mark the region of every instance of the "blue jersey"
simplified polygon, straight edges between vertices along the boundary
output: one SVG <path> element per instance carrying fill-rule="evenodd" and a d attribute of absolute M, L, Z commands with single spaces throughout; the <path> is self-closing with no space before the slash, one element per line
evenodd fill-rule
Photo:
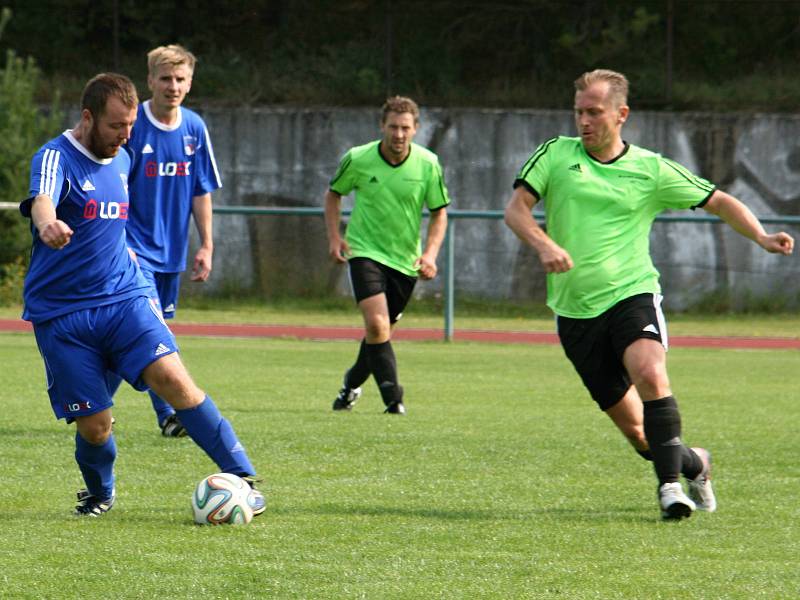
<path fill-rule="evenodd" d="M 30 265 L 24 284 L 24 319 L 38 323 L 78 310 L 111 304 L 140 295 L 147 295 L 148 285 L 127 250 L 125 228 L 128 216 L 128 176 L 130 168 L 130 157 L 124 150 L 111 159 L 98 159 L 74 138 L 70 130 L 46 143 L 33 157 L 31 169 L 30 198 L 22 203 L 21 210 L 28 217 L 30 213 L 30 203 L 36 196 L 45 195 L 52 199 L 56 209 L 56 216 L 74 231 L 70 242 L 58 251 L 44 245 L 33 227 L 33 244 Z"/>
<path fill-rule="evenodd" d="M 150 110 L 150 100 L 140 105 L 135 125 L 128 143 L 133 159 L 130 182 L 131 203 L 127 232 L 130 247 L 136 252 L 141 264 L 157 272 L 179 272 L 185 270 L 188 247 L 189 224 L 193 198 L 218 189 L 222 186 L 208 132 L 204 122 L 194 111 L 179 107 L 177 123 L 170 126 L 158 122 Z"/>

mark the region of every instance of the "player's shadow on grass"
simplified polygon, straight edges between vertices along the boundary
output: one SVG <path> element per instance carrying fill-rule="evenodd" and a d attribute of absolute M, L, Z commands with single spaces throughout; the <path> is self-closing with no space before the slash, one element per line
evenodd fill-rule
<path fill-rule="evenodd" d="M 276 510 L 282 514 L 301 512 L 325 515 L 360 516 L 386 517 L 384 516 L 460 521 L 517 521 L 534 524 L 537 520 L 561 521 L 575 523 L 588 523 L 596 525 L 603 523 L 639 523 L 653 521 L 657 517 L 639 507 L 607 507 L 602 510 L 589 510 L 579 507 L 572 508 L 564 507 L 541 507 L 522 510 L 470 509 L 411 508 L 400 506 L 390 506 L 338 504 L 327 503 L 316 507 L 305 509 L 288 509 L 284 511 Z"/>

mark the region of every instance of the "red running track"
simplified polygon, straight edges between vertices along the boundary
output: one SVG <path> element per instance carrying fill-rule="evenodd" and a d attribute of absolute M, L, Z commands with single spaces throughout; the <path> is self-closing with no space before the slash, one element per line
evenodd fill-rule
<path fill-rule="evenodd" d="M 276 325 L 171 323 L 170 327 L 175 334 L 181 336 L 250 337 L 280 337 L 319 340 L 360 340 L 363 336 L 363 330 L 356 327 L 331 327 Z M 684 336 L 669 336 L 670 346 L 679 347 L 729 348 L 750 349 L 800 349 L 800 338 L 778 337 L 685 336 Z M 543 332 L 467 330 L 457 330 L 453 333 L 455 341 L 470 341 L 503 343 L 558 344 L 557 334 Z M 398 328 L 392 338 L 398 340 L 442 340 L 444 336 L 441 329 Z M 0 319 L 0 331 L 13 332 L 32 332 L 30 323 L 20 320 Z"/>

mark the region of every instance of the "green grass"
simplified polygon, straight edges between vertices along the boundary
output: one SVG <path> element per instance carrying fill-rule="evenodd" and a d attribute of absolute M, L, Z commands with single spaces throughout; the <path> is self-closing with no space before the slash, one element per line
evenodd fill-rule
<path fill-rule="evenodd" d="M 146 395 L 124 388 L 117 399 L 118 504 L 105 518 L 87 521 L 70 517 L 71 500 L 81 481 L 72 457 L 74 429 L 52 418 L 44 387 L 43 368 L 31 335 L 3 333 L 0 337 L 0 453 L 6 473 L 0 496 L 7 518 L 0 548 L 0 596 L 12 598 L 457 598 L 738 599 L 795 597 L 800 588 L 797 493 L 800 477 L 797 458 L 795 351 L 739 351 L 674 348 L 670 353 L 671 379 L 682 408 L 685 440 L 713 450 L 720 511 L 673 524 L 659 521 L 652 467 L 637 457 L 587 396 L 559 347 L 397 342 L 396 349 L 409 409 L 407 418 L 385 416 L 372 382 L 352 414 L 333 414 L 329 408 L 342 374 L 356 352 L 353 342 L 188 338 L 180 339 L 186 364 L 234 425 L 265 481 L 268 511 L 245 528 L 193 526 L 188 503 L 194 484 L 216 468 L 190 441 L 160 438 Z"/>

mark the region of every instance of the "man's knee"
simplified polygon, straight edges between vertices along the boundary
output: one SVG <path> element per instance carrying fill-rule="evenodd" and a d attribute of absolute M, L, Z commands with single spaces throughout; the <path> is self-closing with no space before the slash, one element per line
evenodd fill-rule
<path fill-rule="evenodd" d="M 90 444 L 98 446 L 105 444 L 111 435 L 112 429 L 112 422 L 110 412 L 105 411 L 85 417 L 78 417 L 76 420 L 76 426 L 79 434 L 84 440 Z"/>

